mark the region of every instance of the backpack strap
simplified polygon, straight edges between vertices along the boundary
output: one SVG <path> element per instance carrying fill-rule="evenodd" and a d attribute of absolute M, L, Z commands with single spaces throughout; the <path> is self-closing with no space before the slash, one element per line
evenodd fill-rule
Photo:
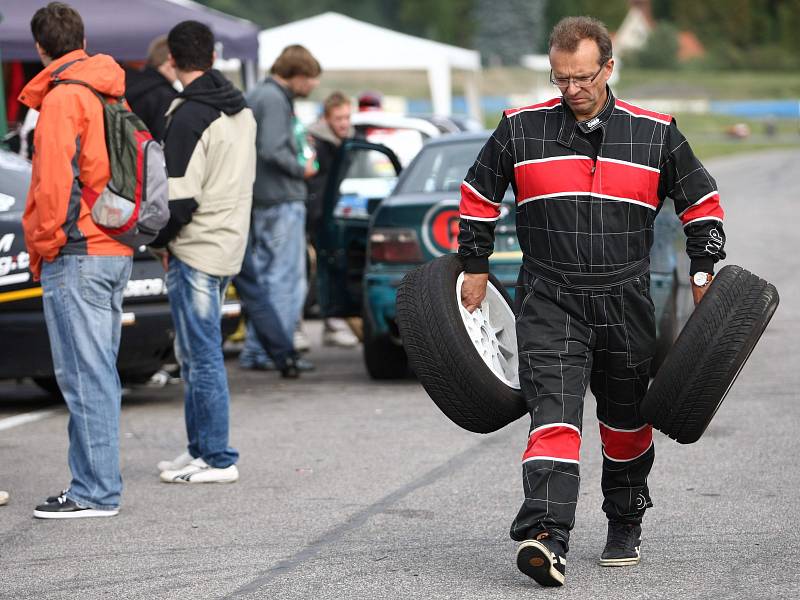
<path fill-rule="evenodd" d="M 106 104 L 106 96 L 97 91 L 94 87 L 85 81 L 74 79 L 61 79 L 60 74 L 69 67 L 76 63 L 83 61 L 86 58 L 80 58 L 63 64 L 51 74 L 52 85 L 67 84 L 77 84 L 89 88 L 99 100 L 104 104 Z M 124 95 L 116 98 L 118 102 L 124 102 Z"/>

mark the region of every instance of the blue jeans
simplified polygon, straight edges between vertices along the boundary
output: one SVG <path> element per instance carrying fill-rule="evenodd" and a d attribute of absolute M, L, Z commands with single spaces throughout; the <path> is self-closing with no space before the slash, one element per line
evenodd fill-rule
<path fill-rule="evenodd" d="M 283 203 L 269 208 L 254 208 L 252 212 L 250 238 L 253 266 L 259 278 L 260 286 L 277 312 L 277 316 L 290 340 L 301 317 L 307 291 L 306 262 L 306 243 L 305 228 L 306 208 L 304 202 L 296 201 Z M 241 357 L 241 361 L 264 362 L 267 358 L 267 354 L 259 342 L 253 326 L 248 324 L 245 344 Z"/>
<path fill-rule="evenodd" d="M 224 468 L 236 463 L 239 453 L 229 446 L 229 392 L 223 354 L 220 324 L 223 299 L 230 277 L 213 276 L 191 267 L 174 256 L 170 256 L 167 283 L 168 294 L 176 333 L 175 350 L 184 383 L 185 409 L 185 421 L 188 440 L 188 453 L 195 458 L 201 458 L 212 467 Z"/>
<path fill-rule="evenodd" d="M 249 335 L 256 335 L 260 345 L 267 353 L 278 369 L 283 369 L 286 365 L 287 359 L 294 356 L 293 338 L 287 334 L 281 322 L 276 307 L 272 304 L 267 290 L 263 289 L 263 279 L 258 276 L 255 266 L 252 248 L 252 244 L 248 244 L 240 272 L 233 280 L 237 293 L 241 301 L 248 320 L 248 325 L 251 329 Z"/>
<path fill-rule="evenodd" d="M 120 339 L 123 293 L 131 271 L 132 258 L 122 256 L 96 256 L 66 255 L 42 264 L 41 280 L 44 310 L 56 378 L 70 414 L 68 428 L 69 441 L 68 462 L 72 476 L 67 497 L 82 506 L 103 510 L 115 509 L 119 506 L 122 487 L 119 459 L 119 428 L 121 389 L 116 364 Z"/>

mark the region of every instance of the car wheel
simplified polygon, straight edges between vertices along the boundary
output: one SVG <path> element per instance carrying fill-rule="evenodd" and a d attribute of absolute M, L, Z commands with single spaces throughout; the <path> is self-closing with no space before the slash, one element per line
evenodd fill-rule
<path fill-rule="evenodd" d="M 681 443 L 693 443 L 700 438 L 718 409 L 777 308 L 779 297 L 775 287 L 759 277 L 740 267 L 731 265 L 725 267 L 718 273 L 704 297 L 688 320 L 665 360 L 641 404 L 641 412 L 644 418 L 659 430 Z"/>
<path fill-rule="evenodd" d="M 408 376 L 408 360 L 403 346 L 397 342 L 388 334 L 373 334 L 369 318 L 364 318 L 364 331 L 363 356 L 367 370 L 371 378 L 379 380 L 401 379 Z"/>
<path fill-rule="evenodd" d="M 49 394 L 55 400 L 64 401 L 64 399 L 55 377 L 36 377 L 32 379 L 38 387 Z"/>
<path fill-rule="evenodd" d="M 478 433 L 488 433 L 498 430 L 528 412 L 519 388 L 515 319 L 511 299 L 500 282 L 490 273 L 487 296 L 480 308 L 470 315 L 461 305 L 460 297 L 463 269 L 460 259 L 454 254 L 438 258 L 407 274 L 398 290 L 397 303 L 398 325 L 410 364 L 426 391 L 445 415 L 462 428 Z"/>

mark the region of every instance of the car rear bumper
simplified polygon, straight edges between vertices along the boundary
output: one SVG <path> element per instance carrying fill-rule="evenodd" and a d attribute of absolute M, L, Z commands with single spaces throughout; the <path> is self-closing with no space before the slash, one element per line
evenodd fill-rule
<path fill-rule="evenodd" d="M 120 349 L 117 363 L 122 379 L 136 379 L 154 373 L 172 354 L 174 335 L 169 302 L 156 302 L 124 306 Z M 54 376 L 49 340 L 44 316 L 41 311 L 0 312 L 0 329 L 3 333 L 3 340 L 0 344 L 0 379 L 12 379 L 28 377 L 49 378 Z M 223 335 L 235 330 L 241 311 L 239 302 L 226 302 L 223 308 L 222 323 Z"/>

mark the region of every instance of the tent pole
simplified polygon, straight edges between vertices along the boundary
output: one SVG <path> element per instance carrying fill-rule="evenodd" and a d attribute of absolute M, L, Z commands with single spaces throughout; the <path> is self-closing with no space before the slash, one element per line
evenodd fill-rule
<path fill-rule="evenodd" d="M 479 87 L 480 74 L 479 70 L 466 72 L 465 85 L 465 92 L 469 116 L 483 124 L 483 115 L 482 111 Z"/>
<path fill-rule="evenodd" d="M 452 98 L 451 75 L 451 68 L 449 64 L 443 61 L 438 61 L 431 64 L 428 69 L 428 73 L 429 85 L 431 93 L 433 113 L 437 115 L 448 116 L 452 114 Z"/>

